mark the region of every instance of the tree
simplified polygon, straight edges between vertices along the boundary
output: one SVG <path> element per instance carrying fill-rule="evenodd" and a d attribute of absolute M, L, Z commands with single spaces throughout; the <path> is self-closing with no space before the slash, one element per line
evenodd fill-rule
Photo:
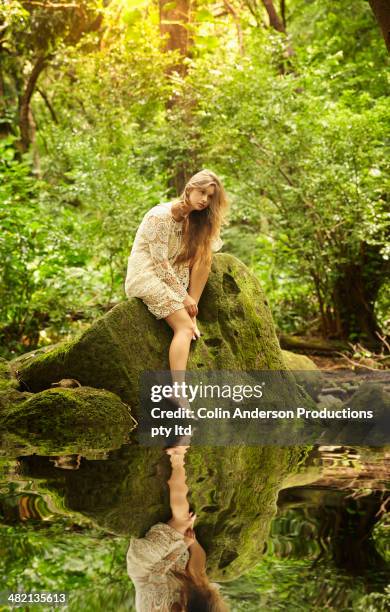
<path fill-rule="evenodd" d="M 163 36 L 167 36 L 164 48 L 168 51 L 178 51 L 181 57 L 180 61 L 172 68 L 184 76 L 186 68 L 182 61 L 183 58 L 187 57 L 190 43 L 190 33 L 189 31 L 191 0 L 159 0 L 160 24 L 160 31 Z"/>
<path fill-rule="evenodd" d="M 13 0 L 3 7 L 0 12 L 1 33 L 0 48 L 0 81 L 6 103 L 4 122 L 10 122 L 11 126 L 18 125 L 20 136 L 19 147 L 22 152 L 26 152 L 34 138 L 35 127 L 31 109 L 31 101 L 41 74 L 61 46 L 75 46 L 85 34 L 95 31 L 100 27 L 103 18 L 100 0 L 84 0 L 78 3 L 65 0 L 52 1 L 48 0 L 35 1 L 21 0 Z"/>
<path fill-rule="evenodd" d="M 390 52 L 390 3 L 386 0 L 369 0 L 369 3 L 376 18 L 381 28 L 382 32 L 388 51 Z"/>

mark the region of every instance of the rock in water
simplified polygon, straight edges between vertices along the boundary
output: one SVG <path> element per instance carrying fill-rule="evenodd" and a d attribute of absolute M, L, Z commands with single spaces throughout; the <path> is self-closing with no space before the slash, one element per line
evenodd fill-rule
<path fill-rule="evenodd" d="M 91 325 L 91 327 L 72 341 L 60 344 L 52 350 L 34 357 L 14 360 L 13 365 L 20 379 L 29 391 L 37 392 L 49 388 L 55 382 L 65 378 L 74 378 L 83 385 L 107 389 L 119 395 L 133 410 L 137 410 L 140 374 L 146 370 L 168 370 L 168 349 L 172 333 L 165 321 L 155 319 L 140 300 L 135 298 L 118 305 Z M 245 265 L 232 255 L 220 254 L 214 257 L 211 273 L 199 305 L 199 325 L 203 334 L 201 338 L 192 344 L 188 369 L 213 369 L 237 370 L 286 369 L 275 331 L 273 321 L 267 302 L 258 281 Z"/>

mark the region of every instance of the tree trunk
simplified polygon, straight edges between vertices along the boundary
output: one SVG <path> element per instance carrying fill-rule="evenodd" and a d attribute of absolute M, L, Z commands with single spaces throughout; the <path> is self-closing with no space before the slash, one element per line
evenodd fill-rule
<path fill-rule="evenodd" d="M 264 6 L 267 12 L 269 18 L 270 26 L 276 30 L 280 32 L 286 33 L 286 30 L 284 26 L 283 22 L 278 15 L 276 10 L 273 4 L 272 0 L 262 0 Z"/>
<path fill-rule="evenodd" d="M 388 51 L 390 52 L 390 4 L 389 0 L 369 0 L 369 3 L 374 14 L 382 31 L 383 37 L 385 41 Z"/>
<path fill-rule="evenodd" d="M 168 35 L 165 45 L 165 49 L 169 51 L 178 50 L 182 56 L 187 58 L 190 40 L 189 30 L 188 26 L 190 22 L 190 18 L 191 0 L 159 0 L 160 20 L 160 31 L 162 35 Z M 172 68 L 178 71 L 182 75 L 186 73 L 186 68 L 182 61 Z"/>
<path fill-rule="evenodd" d="M 261 0 L 267 12 L 269 19 L 270 26 L 277 31 L 282 33 L 287 34 L 285 25 L 283 17 L 279 17 L 272 0 Z M 293 49 L 290 44 L 287 44 L 285 53 L 286 53 L 287 58 L 291 57 L 294 53 Z M 285 70 L 284 66 L 280 66 L 282 74 Z"/>
<path fill-rule="evenodd" d="M 29 76 L 25 90 L 20 99 L 19 104 L 19 125 L 21 137 L 19 144 L 19 146 L 22 152 L 27 151 L 32 141 L 32 136 L 33 128 L 30 119 L 31 116 L 30 111 L 30 103 L 39 77 L 46 65 L 48 57 L 44 55 L 40 55 L 37 60 Z"/>
<path fill-rule="evenodd" d="M 339 275 L 334 287 L 333 299 L 336 319 L 340 321 L 342 338 L 356 340 L 369 347 L 376 348 L 381 344 L 377 334 L 382 333 L 375 315 L 374 309 L 379 290 L 384 282 L 389 265 L 382 257 L 377 246 L 362 243 L 360 261 L 356 263 L 350 263 L 343 265 L 339 271 Z"/>

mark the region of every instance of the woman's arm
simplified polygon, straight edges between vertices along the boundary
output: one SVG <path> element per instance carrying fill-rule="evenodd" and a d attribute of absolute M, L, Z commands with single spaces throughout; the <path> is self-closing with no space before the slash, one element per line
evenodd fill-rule
<path fill-rule="evenodd" d="M 190 557 L 187 566 L 187 571 L 192 575 L 194 579 L 203 579 L 206 574 L 206 556 L 205 552 L 203 548 L 196 539 L 195 539 L 189 548 Z"/>
<path fill-rule="evenodd" d="M 188 294 L 198 303 L 208 279 L 212 263 L 208 264 L 198 261 L 192 266 L 190 273 L 190 281 L 189 285 Z"/>

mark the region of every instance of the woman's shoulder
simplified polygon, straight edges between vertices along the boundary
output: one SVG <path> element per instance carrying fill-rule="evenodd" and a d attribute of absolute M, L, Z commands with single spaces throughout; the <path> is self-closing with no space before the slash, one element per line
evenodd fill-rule
<path fill-rule="evenodd" d="M 154 217 L 169 219 L 172 219 L 171 210 L 171 202 L 164 202 L 166 203 L 161 203 L 153 207 L 146 212 L 145 218 Z"/>

